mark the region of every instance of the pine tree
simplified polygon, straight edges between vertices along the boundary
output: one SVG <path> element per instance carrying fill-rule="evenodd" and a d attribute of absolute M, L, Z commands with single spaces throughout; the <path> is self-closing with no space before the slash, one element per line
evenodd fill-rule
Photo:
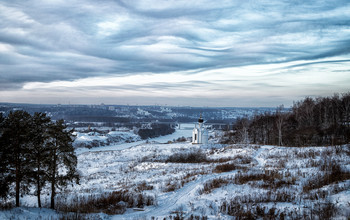
<path fill-rule="evenodd" d="M 65 186 L 70 182 L 75 181 L 73 180 L 79 181 L 79 176 L 76 169 L 77 165 L 77 158 L 75 154 L 74 149 L 72 145 L 73 139 L 73 130 L 67 130 L 67 126 L 65 125 L 63 120 L 59 120 L 51 126 L 49 130 L 50 140 L 49 146 L 50 148 L 48 177 L 51 187 L 51 204 L 50 206 L 53 210 L 55 205 L 56 187 Z M 65 169 L 64 172 L 60 171 L 60 173 L 58 168 Z"/>
<path fill-rule="evenodd" d="M 41 200 L 40 196 L 41 194 L 41 190 L 47 180 L 47 175 L 49 160 L 49 155 L 50 151 L 48 143 L 50 138 L 48 130 L 52 123 L 50 118 L 44 113 L 35 113 L 32 118 L 32 122 L 30 132 L 31 139 L 30 150 L 31 152 L 30 157 L 32 169 L 30 175 L 34 182 L 36 187 L 36 193 L 38 201 L 38 207 L 41 207 Z"/>
<path fill-rule="evenodd" d="M 2 113 L 0 113 L 0 197 L 5 198 L 6 198 L 9 190 L 8 179 L 8 171 L 7 167 L 8 163 L 8 159 L 6 157 L 7 155 L 5 151 L 5 145 L 3 136 L 4 126 L 4 120 Z"/>
<path fill-rule="evenodd" d="M 29 150 L 28 144 L 30 143 L 30 138 L 29 134 L 31 119 L 31 115 L 24 111 L 15 111 L 10 113 L 3 123 L 3 129 L 1 137 L 1 160 L 4 164 L 2 169 L 4 177 L 1 178 L 8 184 L 14 181 L 15 183 L 16 204 L 17 208 L 20 204 L 19 197 L 20 199 L 20 190 L 28 190 L 28 184 L 26 184 L 29 180 L 27 175 L 30 171 L 28 158 Z"/>

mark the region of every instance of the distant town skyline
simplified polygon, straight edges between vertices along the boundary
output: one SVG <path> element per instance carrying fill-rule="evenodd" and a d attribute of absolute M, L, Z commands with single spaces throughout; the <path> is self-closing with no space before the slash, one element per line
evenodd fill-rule
<path fill-rule="evenodd" d="M 189 1 L 181 0 L 157 1 L 153 0 L 115 1 L 72 0 L 32 1 L 13 0 L 0 2 L 0 102 L 47 104 L 60 104 L 153 105 L 227 107 L 275 107 L 282 104 L 288 107 L 305 97 L 331 96 L 335 93 L 350 92 L 350 2 L 346 0 L 322 1 L 237 1 L 227 0 L 211 1 L 207 0 Z"/>

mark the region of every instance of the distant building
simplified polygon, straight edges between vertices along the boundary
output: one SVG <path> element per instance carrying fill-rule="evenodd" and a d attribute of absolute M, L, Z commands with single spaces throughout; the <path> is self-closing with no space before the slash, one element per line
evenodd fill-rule
<path fill-rule="evenodd" d="M 115 107 L 114 106 L 110 106 L 109 105 L 108 110 L 113 111 L 115 111 Z"/>
<path fill-rule="evenodd" d="M 206 128 L 204 126 L 204 120 L 202 119 L 202 115 L 200 115 L 200 118 L 198 120 L 198 124 L 196 124 L 194 130 L 193 128 L 192 137 L 192 144 L 207 144 L 208 142 L 208 132 Z"/>

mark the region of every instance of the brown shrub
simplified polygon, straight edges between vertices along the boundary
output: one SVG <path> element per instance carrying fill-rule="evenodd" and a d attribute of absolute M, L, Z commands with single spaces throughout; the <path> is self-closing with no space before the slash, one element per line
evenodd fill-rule
<path fill-rule="evenodd" d="M 238 167 L 234 166 L 236 165 L 231 163 L 225 163 L 227 164 L 222 164 L 218 165 L 214 168 L 214 172 L 218 173 L 227 172 L 234 170 Z"/>
<path fill-rule="evenodd" d="M 208 181 L 204 183 L 203 188 L 198 191 L 199 194 L 208 194 L 212 192 L 213 190 L 221 187 L 230 183 L 232 183 L 232 178 L 217 178 Z"/>
<path fill-rule="evenodd" d="M 153 190 L 154 186 L 153 188 L 153 185 L 150 185 L 144 181 L 140 183 L 139 183 L 136 188 L 137 191 L 140 192 L 147 190 Z"/>
<path fill-rule="evenodd" d="M 142 207 L 152 205 L 154 204 L 154 197 L 144 195 L 140 193 L 130 192 L 127 190 L 123 190 L 121 191 L 114 191 L 114 192 L 97 195 L 83 196 L 78 196 L 73 198 L 69 201 L 65 198 L 60 197 L 57 199 L 56 208 L 59 211 L 65 212 L 86 213 L 96 213 L 103 212 L 107 214 L 121 214 L 125 212 L 126 208 L 137 207 L 141 208 Z"/>
<path fill-rule="evenodd" d="M 208 160 L 206 154 L 204 153 L 199 149 L 198 150 L 194 150 L 189 152 L 184 152 L 176 153 L 168 157 L 169 158 L 165 161 L 167 162 L 174 163 L 203 163 L 208 162 Z"/>
<path fill-rule="evenodd" d="M 304 184 L 303 189 L 304 192 L 308 192 L 314 189 L 318 189 L 326 185 L 350 179 L 350 172 L 342 170 L 339 164 L 332 164 L 330 168 L 326 168 L 330 171 L 325 171 L 318 174 L 314 177 L 310 179 Z"/>

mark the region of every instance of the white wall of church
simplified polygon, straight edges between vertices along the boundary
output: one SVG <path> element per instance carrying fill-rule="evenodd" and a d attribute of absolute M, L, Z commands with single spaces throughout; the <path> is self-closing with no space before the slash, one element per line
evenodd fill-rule
<path fill-rule="evenodd" d="M 196 123 L 194 130 L 193 128 L 192 137 L 192 144 L 207 144 L 208 142 L 208 132 L 204 126 L 202 122 L 199 122 L 198 125 Z M 203 121 L 202 119 L 201 121 Z"/>

